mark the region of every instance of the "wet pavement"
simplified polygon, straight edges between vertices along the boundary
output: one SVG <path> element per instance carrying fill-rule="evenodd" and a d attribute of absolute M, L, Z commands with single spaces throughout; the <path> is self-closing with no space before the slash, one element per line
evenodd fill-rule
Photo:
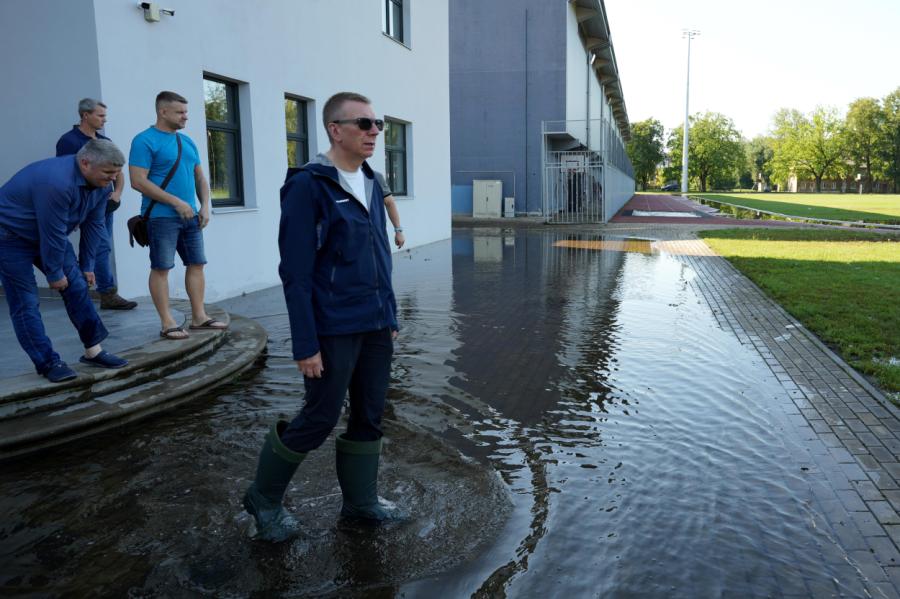
<path fill-rule="evenodd" d="M 415 519 L 399 528 L 360 530 L 334 523 L 341 503 L 334 478 L 331 441 L 303 464 L 289 494 L 289 505 L 311 529 L 310 538 L 272 548 L 249 541 L 251 525 L 238 506 L 267 423 L 299 408 L 299 381 L 290 359 L 287 321 L 279 288 L 222 303 L 226 310 L 255 318 L 270 332 L 269 355 L 257 370 L 215 395 L 165 418 L 79 444 L 60 453 L 4 466 L 0 479 L 0 507 L 8 516 L 0 527 L 0 593 L 18 596 L 57 594 L 133 596 L 586 597 L 898 597 L 900 525 L 900 421 L 897 410 L 734 269 L 693 237 L 691 228 L 628 222 L 595 228 L 456 228 L 453 239 L 395 256 L 395 286 L 403 331 L 396 345 L 381 493 L 410 507 Z"/>

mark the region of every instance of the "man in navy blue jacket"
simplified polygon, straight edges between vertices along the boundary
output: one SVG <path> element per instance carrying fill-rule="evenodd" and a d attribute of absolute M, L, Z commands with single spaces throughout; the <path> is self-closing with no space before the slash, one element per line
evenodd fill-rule
<path fill-rule="evenodd" d="M 114 213 L 120 206 L 124 183 L 124 175 L 120 172 L 108 196 L 105 221 L 107 236 L 95 250 L 95 266 L 96 288 L 101 300 L 100 309 L 129 310 L 137 307 L 137 302 L 123 298 L 118 293 L 115 277 L 111 263 L 112 238 L 114 225 Z M 75 155 L 90 139 L 109 139 L 100 133 L 106 122 L 107 106 L 94 98 L 84 98 L 79 101 L 78 108 L 80 122 L 60 137 L 56 145 L 56 156 Z M 78 253 L 83 256 L 83 243 Z"/>
<path fill-rule="evenodd" d="M 342 517 L 378 522 L 403 516 L 399 509 L 377 496 L 376 485 L 382 433 L 381 421 L 389 379 L 393 344 L 398 329 L 395 300 L 391 282 L 391 257 L 386 229 L 384 195 L 376 174 L 365 161 L 372 155 L 384 121 L 377 119 L 366 96 L 344 91 L 327 100 L 322 115 L 331 144 L 330 150 L 291 175 L 281 191 L 280 266 L 292 336 L 293 357 L 304 377 L 305 403 L 300 413 L 292 422 L 278 421 L 268 433 L 259 460 L 255 480 L 244 496 L 244 506 L 256 519 L 259 539 L 279 542 L 297 534 L 297 523 L 281 506 L 287 485 L 307 453 L 322 444 L 338 422 L 348 390 L 350 408 L 347 430 L 336 438 L 336 469 L 343 496 Z"/>
<path fill-rule="evenodd" d="M 38 373 L 57 383 L 77 376 L 53 349 L 45 331 L 39 310 L 38 290 L 33 271 L 33 264 L 45 274 L 50 288 L 60 292 L 70 319 L 77 329 L 86 352 L 79 360 L 94 366 L 117 368 L 124 366 L 126 361 L 103 350 L 99 344 L 108 334 L 89 297 L 88 287 L 95 283 L 94 266 L 95 252 L 106 233 L 104 220 L 109 186 L 121 172 L 125 157 L 109 140 L 91 140 L 74 156 L 66 156 L 39 161 L 26 166 L 0 188 L 0 282 L 3 286 L 17 338 L 33 362 Z M 80 266 L 67 237 L 76 227 L 80 228 L 84 253 Z"/>

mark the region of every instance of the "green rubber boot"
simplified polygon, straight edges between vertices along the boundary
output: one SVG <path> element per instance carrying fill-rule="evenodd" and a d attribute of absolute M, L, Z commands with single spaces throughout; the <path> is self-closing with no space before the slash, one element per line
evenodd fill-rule
<path fill-rule="evenodd" d="M 264 541 L 281 542 L 297 536 L 300 532 L 299 524 L 283 507 L 282 500 L 290 480 L 307 454 L 292 451 L 283 444 L 279 435 L 289 423 L 279 420 L 268 433 L 260 455 L 255 479 L 244 495 L 243 504 L 247 512 L 255 518 L 257 526 L 257 538 Z"/>
<path fill-rule="evenodd" d="M 380 439 L 372 442 L 356 442 L 347 440 L 340 434 L 336 440 L 336 461 L 337 475 L 343 496 L 342 517 L 378 523 L 405 519 L 409 516 L 404 510 L 377 495 L 377 481 L 379 461 L 382 443 Z"/>

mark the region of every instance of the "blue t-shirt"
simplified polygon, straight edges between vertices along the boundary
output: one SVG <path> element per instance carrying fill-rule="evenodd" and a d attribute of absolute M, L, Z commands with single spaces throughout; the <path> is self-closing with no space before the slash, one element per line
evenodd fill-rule
<path fill-rule="evenodd" d="M 151 126 L 133 138 L 129 156 L 129 165 L 147 169 L 149 173 L 149 179 L 158 186 L 162 183 L 177 158 L 177 146 L 176 133 L 168 133 Z M 194 213 L 198 213 L 198 205 L 194 175 L 195 168 L 200 162 L 199 154 L 193 141 L 185 134 L 177 134 L 182 140 L 182 155 L 177 170 L 164 190 L 192 206 Z M 157 201 L 150 215 L 151 218 L 179 216 L 173 207 Z M 141 213 L 145 212 L 152 198 L 143 194 Z"/>
<path fill-rule="evenodd" d="M 87 142 L 93 139 L 85 134 L 80 130 L 78 125 L 74 125 L 72 129 L 68 131 L 60 137 L 56 145 L 56 157 L 67 155 L 76 154 Z M 99 132 L 95 134 L 97 139 L 110 140 Z"/>

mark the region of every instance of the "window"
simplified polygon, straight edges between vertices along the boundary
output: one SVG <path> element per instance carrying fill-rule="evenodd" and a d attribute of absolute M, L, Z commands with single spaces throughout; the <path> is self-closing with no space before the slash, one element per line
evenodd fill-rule
<path fill-rule="evenodd" d="M 308 117 L 307 102 L 290 96 L 285 96 L 285 115 L 287 142 L 288 167 L 297 167 L 301 166 L 309 161 Z"/>
<path fill-rule="evenodd" d="M 238 109 L 237 84 L 209 77 L 204 77 L 204 96 L 207 130 L 207 140 L 212 206 L 242 206 L 244 203 L 241 171 L 240 120 Z"/>
<path fill-rule="evenodd" d="M 383 29 L 384 33 L 402 43 L 406 43 L 406 37 L 404 33 L 404 0 L 383 0 L 384 5 L 383 20 Z"/>
<path fill-rule="evenodd" d="M 407 125 L 393 120 L 385 120 L 385 138 L 386 176 L 387 182 L 395 196 L 408 195 L 407 174 Z"/>

